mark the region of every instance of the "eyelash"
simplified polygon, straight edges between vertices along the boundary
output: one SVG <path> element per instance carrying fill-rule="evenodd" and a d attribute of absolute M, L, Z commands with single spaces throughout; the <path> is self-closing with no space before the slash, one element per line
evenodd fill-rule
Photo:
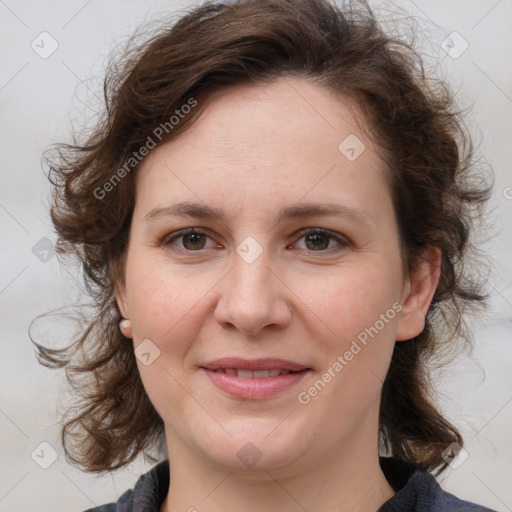
<path fill-rule="evenodd" d="M 312 250 L 308 250 L 308 252 L 317 253 L 333 252 L 349 246 L 350 242 L 344 237 L 324 228 L 306 228 L 298 232 L 297 242 L 298 241 L 308 235 L 313 234 L 317 234 L 324 235 L 336 241 L 339 245 L 334 248 L 330 248 L 316 251 Z M 167 247 L 171 246 L 175 240 L 190 234 L 196 234 L 203 235 L 209 238 L 213 238 L 203 230 L 196 228 L 188 228 L 171 234 L 165 237 L 162 242 L 162 246 Z M 170 249 L 177 252 L 194 253 L 200 253 L 206 249 L 191 250 L 180 248 L 174 248 Z"/>

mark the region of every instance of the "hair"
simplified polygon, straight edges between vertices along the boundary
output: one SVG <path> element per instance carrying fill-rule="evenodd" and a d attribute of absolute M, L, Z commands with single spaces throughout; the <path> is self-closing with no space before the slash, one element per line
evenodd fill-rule
<path fill-rule="evenodd" d="M 67 460 L 88 472 L 103 472 L 124 466 L 163 441 L 163 422 L 148 398 L 138 372 L 132 343 L 119 332 L 121 316 L 115 298 L 115 283 L 124 278 L 128 237 L 135 200 L 136 174 L 140 164 L 132 160 L 144 144 L 162 145 L 185 131 L 204 110 L 204 99 L 216 88 L 246 84 L 264 84 L 285 76 L 306 79 L 356 104 L 384 156 L 399 232 L 400 246 L 405 272 L 417 267 L 429 245 L 441 249 L 440 278 L 422 332 L 412 340 L 396 343 L 382 391 L 379 425 L 381 448 L 392 456 L 415 462 L 430 471 L 442 472 L 447 466 L 441 453 L 453 442 L 463 445 L 461 433 L 437 410 L 427 363 L 459 339 L 470 345 L 472 340 L 462 316 L 485 305 L 484 283 L 472 271 L 478 249 L 470 237 L 475 222 L 480 219 L 491 189 L 477 170 L 474 146 L 449 86 L 443 80 L 426 76 L 424 61 L 411 43 L 386 34 L 365 1 L 338 6 L 323 0 L 238 0 L 227 2 L 209 2 L 188 11 L 172 24 L 167 22 L 150 38 L 141 43 L 130 40 L 121 58 L 110 62 L 104 82 L 105 109 L 84 142 L 58 143 L 44 155 L 52 188 L 51 218 L 57 234 L 57 252 L 81 263 L 86 290 L 95 309 L 85 328 L 65 348 L 50 348 L 35 342 L 38 360 L 50 368 L 64 368 L 74 393 L 61 433 Z M 174 124 L 169 120 L 177 113 L 191 111 Z M 197 108 L 185 110 L 192 98 L 199 98 Z"/>

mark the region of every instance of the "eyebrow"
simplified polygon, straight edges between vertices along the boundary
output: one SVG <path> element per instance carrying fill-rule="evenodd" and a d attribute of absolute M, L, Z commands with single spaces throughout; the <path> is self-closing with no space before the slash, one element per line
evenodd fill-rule
<path fill-rule="evenodd" d="M 328 216 L 333 215 L 345 217 L 354 222 L 365 225 L 369 224 L 369 218 L 366 213 L 335 203 L 304 203 L 281 208 L 279 209 L 276 224 L 284 220 L 299 218 L 318 216 Z M 179 217 L 186 217 L 216 219 L 226 222 L 226 217 L 222 209 L 208 206 L 204 204 L 192 202 L 182 202 L 171 205 L 155 207 L 145 215 L 144 219 L 145 223 L 151 219 L 164 216 Z"/>

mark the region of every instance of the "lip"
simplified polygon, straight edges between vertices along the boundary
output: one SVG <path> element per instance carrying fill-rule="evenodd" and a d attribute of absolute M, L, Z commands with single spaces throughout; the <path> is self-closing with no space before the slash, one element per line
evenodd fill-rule
<path fill-rule="evenodd" d="M 312 369 L 298 363 L 283 359 L 267 358 L 251 360 L 239 358 L 224 358 L 206 363 L 200 367 L 200 371 L 207 375 L 211 382 L 220 390 L 234 397 L 251 400 L 271 398 L 296 385 Z M 244 378 L 215 371 L 217 369 L 233 368 L 256 371 L 266 369 L 281 369 L 296 372 L 262 379 L 256 378 Z"/>
<path fill-rule="evenodd" d="M 281 369 L 298 372 L 309 368 L 304 365 L 288 360 L 276 358 L 262 358 L 249 360 L 249 359 L 234 357 L 226 357 L 202 364 L 201 367 L 208 370 L 214 370 L 232 368 L 255 371 L 267 369 Z"/>
<path fill-rule="evenodd" d="M 232 396 L 243 399 L 263 399 L 270 398 L 279 394 L 298 383 L 311 370 L 305 369 L 296 373 L 291 373 L 263 379 L 253 378 L 244 379 L 239 377 L 218 372 L 204 368 L 200 368 L 200 371 L 205 373 L 216 387 Z"/>

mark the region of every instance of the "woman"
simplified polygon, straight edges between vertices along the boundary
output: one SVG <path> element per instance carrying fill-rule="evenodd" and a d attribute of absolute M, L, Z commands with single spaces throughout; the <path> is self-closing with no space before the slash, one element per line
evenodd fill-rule
<path fill-rule="evenodd" d="M 88 471 L 101 472 L 121 467 L 162 442 L 166 457 L 116 502 L 91 511 L 259 510 L 307 511 L 490 510 L 444 492 L 431 474 L 441 474 L 463 447 L 462 437 L 431 402 L 426 360 L 455 335 L 470 339 L 461 322 L 462 312 L 476 309 L 484 300 L 479 283 L 468 270 L 471 253 L 470 228 L 489 196 L 489 187 L 475 182 L 470 143 L 452 106 L 448 87 L 425 78 L 419 56 L 407 45 L 384 35 L 366 5 L 341 9 L 321 0 L 249 0 L 203 5 L 130 52 L 120 68 L 112 68 L 106 80 L 107 115 L 84 145 L 63 146 L 50 171 L 55 194 L 52 212 L 61 254 L 76 254 L 83 265 L 87 286 L 97 305 L 97 315 L 73 346 L 60 351 L 38 346 L 42 363 L 64 367 L 82 400 L 71 411 L 62 431 L 67 458 Z"/>

